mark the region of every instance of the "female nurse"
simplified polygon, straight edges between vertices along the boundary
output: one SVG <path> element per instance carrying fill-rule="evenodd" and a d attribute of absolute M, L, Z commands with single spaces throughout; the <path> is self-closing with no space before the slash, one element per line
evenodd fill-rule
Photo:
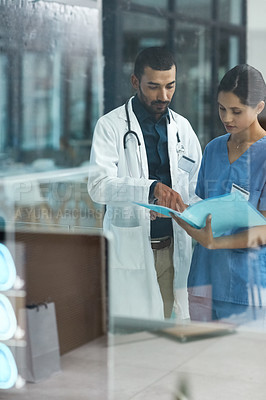
<path fill-rule="evenodd" d="M 266 226 L 252 228 L 240 231 L 231 231 L 219 238 L 213 238 L 211 227 L 211 216 L 207 217 L 205 228 L 200 230 L 194 229 L 178 218 L 173 219 L 198 241 L 194 251 L 188 281 L 189 305 L 191 319 L 205 321 L 224 319 L 229 317 L 244 321 L 256 318 L 264 319 L 266 300 Z M 233 183 L 248 192 L 249 201 L 266 217 L 266 133 L 258 121 L 258 116 L 264 108 L 266 95 L 266 85 L 260 72 L 251 66 L 245 64 L 236 66 L 225 74 L 218 87 L 218 99 L 219 115 L 227 133 L 211 141 L 205 149 L 197 183 L 196 194 L 203 199 L 230 193 Z"/>

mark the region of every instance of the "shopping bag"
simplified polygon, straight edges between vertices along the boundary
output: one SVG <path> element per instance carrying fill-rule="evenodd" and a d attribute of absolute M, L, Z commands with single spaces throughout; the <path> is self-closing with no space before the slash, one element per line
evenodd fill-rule
<path fill-rule="evenodd" d="M 25 379 L 29 382 L 37 382 L 50 377 L 54 373 L 60 371 L 60 356 L 58 336 L 56 318 L 55 307 L 54 303 L 41 303 L 43 304 L 31 305 L 26 306 L 27 330 L 27 341 L 26 360 Z"/>

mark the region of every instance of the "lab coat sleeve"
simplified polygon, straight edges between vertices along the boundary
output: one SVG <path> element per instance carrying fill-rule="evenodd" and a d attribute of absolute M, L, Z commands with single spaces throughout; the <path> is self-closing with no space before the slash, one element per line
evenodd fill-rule
<path fill-rule="evenodd" d="M 114 203 L 135 201 L 144 202 L 148 202 L 149 190 L 150 186 L 154 181 L 143 178 L 135 178 L 128 175 L 126 160 L 121 135 L 121 121 L 117 120 L 117 125 L 115 119 L 111 120 L 108 116 L 104 116 L 97 122 L 94 133 L 90 161 L 90 170 L 88 180 L 88 191 L 93 201 L 103 204 L 109 205 Z"/>

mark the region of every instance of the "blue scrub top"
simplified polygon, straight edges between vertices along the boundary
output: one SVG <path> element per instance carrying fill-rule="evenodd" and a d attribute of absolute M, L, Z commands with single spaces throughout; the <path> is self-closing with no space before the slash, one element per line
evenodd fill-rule
<path fill-rule="evenodd" d="M 237 249 L 209 250 L 197 244 L 194 251 L 188 281 L 188 291 L 195 296 L 209 297 L 216 300 L 248 305 L 257 305 L 266 304 L 266 297 L 264 293 L 266 286 L 266 245 L 256 249 Z M 203 199 L 224 194 L 231 192 L 232 184 L 234 183 L 250 192 L 249 200 L 258 210 L 266 211 L 266 136 L 256 142 L 232 164 L 229 163 L 227 144 L 230 134 L 226 134 L 211 141 L 205 149 L 199 174 L 196 191 L 197 195 Z M 230 234 L 236 231 L 232 231 L 225 234 Z"/>

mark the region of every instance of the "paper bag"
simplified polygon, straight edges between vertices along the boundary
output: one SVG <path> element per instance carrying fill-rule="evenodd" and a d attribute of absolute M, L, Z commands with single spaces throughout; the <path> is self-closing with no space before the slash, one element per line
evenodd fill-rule
<path fill-rule="evenodd" d="M 60 371 L 60 357 L 58 336 L 56 318 L 54 303 L 44 303 L 37 305 L 27 306 L 26 310 L 27 322 L 27 341 L 26 362 L 25 379 L 30 382 L 37 382 L 49 377 L 54 373 Z"/>

